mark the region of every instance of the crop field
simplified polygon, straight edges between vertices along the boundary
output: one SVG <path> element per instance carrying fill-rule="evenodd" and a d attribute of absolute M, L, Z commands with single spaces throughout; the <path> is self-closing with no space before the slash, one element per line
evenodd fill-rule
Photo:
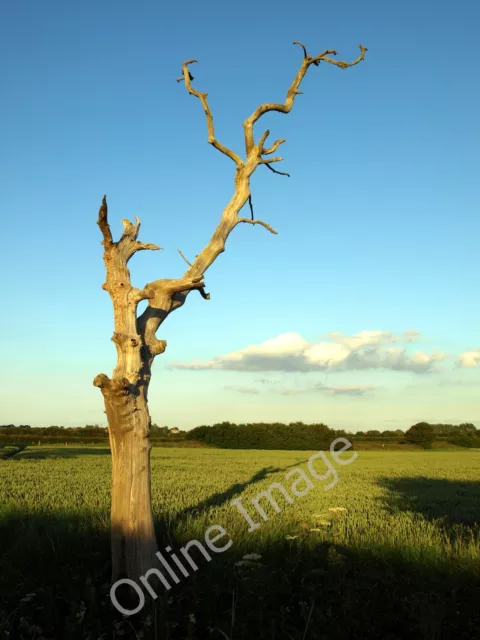
<path fill-rule="evenodd" d="M 192 539 L 203 541 L 208 527 L 222 525 L 233 544 L 207 561 L 197 558 L 198 570 L 152 599 L 147 592 L 143 615 L 124 619 L 111 605 L 109 594 L 109 527 L 110 455 L 106 447 L 31 447 L 0 463 L 0 638 L 40 639 L 55 638 L 198 638 L 258 639 L 403 638 L 480 638 L 480 451 L 361 451 L 349 465 L 334 464 L 339 481 L 326 491 L 332 477 L 322 481 L 311 477 L 313 487 L 302 496 L 293 495 L 291 471 L 300 467 L 308 475 L 307 459 L 315 452 L 291 451 L 240 451 L 209 449 L 153 448 L 152 453 L 152 488 L 159 549 L 177 549 Z M 263 502 L 267 521 L 252 506 L 251 500 L 274 483 L 280 483 L 294 499 L 289 503 L 279 491 L 273 493 L 279 508 Z M 233 501 L 239 499 L 259 525 L 253 532 Z M 318 474 L 326 472 L 317 459 Z"/>

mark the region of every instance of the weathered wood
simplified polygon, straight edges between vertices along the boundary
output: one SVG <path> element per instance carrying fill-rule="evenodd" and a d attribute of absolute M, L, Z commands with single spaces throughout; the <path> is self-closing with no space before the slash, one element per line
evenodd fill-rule
<path fill-rule="evenodd" d="M 111 379 L 103 373 L 96 376 L 93 383 L 103 394 L 109 429 L 109 437 L 112 456 L 112 500 L 111 505 L 112 581 L 124 578 L 136 580 L 155 565 L 156 542 L 151 502 L 150 457 L 150 431 L 151 421 L 148 408 L 148 390 L 154 358 L 165 351 L 167 342 L 156 337 L 157 330 L 171 312 L 183 305 L 189 293 L 196 290 L 207 300 L 211 296 L 205 292 L 204 274 L 224 250 L 229 235 L 238 224 L 260 225 L 272 233 L 277 233 L 268 223 L 254 218 L 249 180 L 259 165 L 264 165 L 275 173 L 289 176 L 270 165 L 282 161 L 282 157 L 270 157 L 286 140 L 278 139 L 269 147 L 264 146 L 270 133 L 267 129 L 256 143 L 254 136 L 254 124 L 266 113 L 273 111 L 287 113 L 291 110 L 301 82 L 311 65 L 318 66 L 322 61 L 345 69 L 363 61 L 367 49 L 360 45 L 360 56 L 351 63 L 335 61 L 329 57 L 337 52 L 328 50 L 312 58 L 302 43 L 294 42 L 303 48 L 304 58 L 283 103 L 263 103 L 243 123 L 245 139 L 245 159 L 218 141 L 215 134 L 212 114 L 207 100 L 208 94 L 193 89 L 189 66 L 197 60 L 188 60 L 183 65 L 181 78 L 188 92 L 199 99 L 205 111 L 209 143 L 235 163 L 234 191 L 209 242 L 191 263 L 178 251 L 189 267 L 181 278 L 156 280 L 139 289 L 132 286 L 127 262 L 138 250 L 159 250 L 157 245 L 138 242 L 140 221 L 122 220 L 124 230 L 120 240 L 114 243 L 108 219 L 107 201 L 104 195 L 97 222 L 103 236 L 106 281 L 102 286 L 110 295 L 113 304 L 114 326 L 113 340 L 117 350 L 117 363 Z M 247 202 L 250 206 L 251 218 L 239 217 L 240 212 Z M 145 311 L 137 318 L 137 306 L 142 299 L 148 302 Z"/>

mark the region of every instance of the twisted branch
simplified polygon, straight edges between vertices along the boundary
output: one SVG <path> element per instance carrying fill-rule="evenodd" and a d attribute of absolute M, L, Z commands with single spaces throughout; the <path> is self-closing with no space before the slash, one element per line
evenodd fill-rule
<path fill-rule="evenodd" d="M 193 63 L 197 63 L 199 61 L 192 59 L 184 62 L 182 67 L 183 79 L 188 92 L 192 95 L 196 96 L 201 102 L 205 112 L 207 121 L 208 137 L 208 142 L 217 149 L 234 161 L 237 167 L 243 166 L 243 161 L 237 154 L 221 143 L 215 138 L 214 130 L 213 117 L 207 101 L 208 93 L 202 93 L 193 88 L 191 82 L 193 79 L 189 71 L 188 66 Z"/>
<path fill-rule="evenodd" d="M 308 56 L 306 46 L 296 40 L 293 44 L 299 45 L 303 48 L 304 56 L 301 66 L 288 90 L 286 98 L 284 103 L 265 103 L 259 106 L 243 123 L 247 156 L 251 155 L 255 147 L 253 128 L 255 123 L 259 120 L 262 115 L 271 111 L 276 111 L 282 113 L 289 113 L 292 108 L 296 95 L 300 94 L 299 87 L 309 67 L 313 64 L 317 66 L 323 61 L 337 66 L 343 69 L 356 65 L 364 59 L 367 49 L 360 44 L 360 54 L 358 58 L 351 62 L 335 61 L 327 56 L 337 54 L 336 50 L 326 50 L 315 57 Z"/>

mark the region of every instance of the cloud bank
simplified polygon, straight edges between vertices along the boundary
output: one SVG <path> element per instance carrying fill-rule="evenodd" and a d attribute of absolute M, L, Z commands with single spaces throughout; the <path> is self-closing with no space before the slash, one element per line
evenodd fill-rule
<path fill-rule="evenodd" d="M 419 332 L 415 330 L 406 331 L 398 335 L 378 330 L 368 331 L 364 330 L 352 336 L 346 336 L 338 332 L 325 335 L 328 341 L 308 342 L 299 334 L 294 332 L 281 334 L 276 337 L 218 357 L 208 361 L 195 361 L 184 363 L 173 363 L 170 367 L 178 369 L 201 370 L 222 370 L 256 372 L 282 372 L 357 371 L 369 369 L 377 369 L 405 371 L 421 374 L 429 373 L 435 370 L 436 363 L 445 358 L 445 354 L 435 351 L 429 355 L 421 350 L 409 355 L 406 348 L 397 344 L 415 342 L 419 336 Z"/>

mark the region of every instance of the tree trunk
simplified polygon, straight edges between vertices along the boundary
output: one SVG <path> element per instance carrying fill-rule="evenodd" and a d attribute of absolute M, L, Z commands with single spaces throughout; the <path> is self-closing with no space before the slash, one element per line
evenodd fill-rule
<path fill-rule="evenodd" d="M 149 435 L 150 425 L 150 418 L 143 388 L 134 387 L 125 379 L 116 379 L 110 380 L 101 374 L 95 379 L 95 384 L 101 388 L 104 398 L 109 427 L 109 436 L 112 459 L 111 534 L 112 566 L 112 581 L 127 578 L 137 581 L 140 576 L 153 567 L 157 550 L 151 502 L 150 445 Z"/>
<path fill-rule="evenodd" d="M 117 414 L 109 423 L 110 442 L 112 457 L 111 545 L 112 557 L 112 581 L 127 577 L 136 580 L 148 570 L 154 566 L 155 554 L 157 550 L 151 502 L 150 445 L 148 430 L 150 421 L 147 406 L 134 412 L 134 425 L 118 426 L 122 416 Z"/>

